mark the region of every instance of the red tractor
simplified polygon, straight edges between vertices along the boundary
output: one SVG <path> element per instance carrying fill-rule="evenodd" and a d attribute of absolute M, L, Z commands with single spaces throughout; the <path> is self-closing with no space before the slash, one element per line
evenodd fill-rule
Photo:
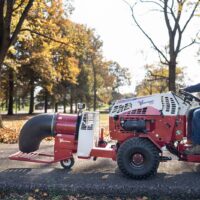
<path fill-rule="evenodd" d="M 95 161 L 98 157 L 111 158 L 117 161 L 120 170 L 126 175 L 135 179 L 143 179 L 155 174 L 160 162 L 171 160 L 170 157 L 163 156 L 163 148 L 166 147 L 170 152 L 178 157 L 180 161 L 193 162 L 200 162 L 200 155 L 189 155 L 185 154 L 185 150 L 191 147 L 187 141 L 187 137 L 190 133 L 191 128 L 192 112 L 189 111 L 191 107 L 197 106 L 200 100 L 194 96 L 186 92 L 182 92 L 178 95 L 171 92 L 142 97 L 119 100 L 114 103 L 110 110 L 109 119 L 109 128 L 110 138 L 116 143 L 113 145 L 107 144 L 104 140 L 102 131 L 99 126 L 99 112 L 82 112 L 82 104 L 79 104 L 80 111 L 78 115 L 56 114 L 47 114 L 39 115 L 30 119 L 22 128 L 19 139 L 19 151 L 8 158 L 15 160 L 43 163 L 51 163 L 60 161 L 63 167 L 68 169 L 72 167 L 74 163 L 73 155 L 76 154 L 78 158 L 86 159 L 93 158 Z M 52 155 L 37 152 L 41 141 L 45 138 L 51 136 L 55 137 L 54 154 Z M 51 159 L 44 159 L 46 157 Z"/>

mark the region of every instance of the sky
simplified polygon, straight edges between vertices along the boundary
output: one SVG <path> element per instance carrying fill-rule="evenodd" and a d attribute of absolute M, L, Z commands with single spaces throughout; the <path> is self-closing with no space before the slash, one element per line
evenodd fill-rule
<path fill-rule="evenodd" d="M 144 64 L 154 64 L 158 63 L 158 55 L 152 48 L 150 43 L 134 24 L 129 7 L 121 0 L 74 0 L 73 4 L 75 9 L 71 17 L 71 20 L 77 23 L 85 24 L 89 28 L 94 28 L 103 42 L 103 54 L 106 59 L 116 61 L 123 67 L 129 68 L 132 79 L 132 84 L 122 88 L 123 92 L 127 92 L 134 93 L 135 87 L 144 77 L 145 73 L 144 68 Z M 138 19 L 147 32 L 150 34 L 158 46 L 164 46 L 167 42 L 167 31 L 161 15 L 157 12 L 152 12 L 150 13 L 148 8 L 138 7 L 137 10 L 137 15 Z M 200 66 L 197 55 L 198 46 L 193 46 L 183 51 L 180 55 L 178 61 L 180 66 L 184 67 L 186 85 L 198 83 L 200 74 Z M 191 38 L 200 26 L 199 20 L 194 20 L 185 33 L 185 38 L 182 44 L 188 44 L 191 40 Z"/>

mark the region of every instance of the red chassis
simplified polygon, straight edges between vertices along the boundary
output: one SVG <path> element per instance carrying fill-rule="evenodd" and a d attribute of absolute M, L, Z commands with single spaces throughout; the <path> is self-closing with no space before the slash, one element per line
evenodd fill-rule
<path fill-rule="evenodd" d="M 54 152 L 53 154 L 49 154 L 36 152 L 24 153 L 20 151 L 16 153 L 9 156 L 9 159 L 13 160 L 24 161 L 39 163 L 49 163 L 63 162 L 68 160 L 73 159 L 73 154 L 77 153 L 77 148 L 78 142 L 76 138 L 76 132 L 77 116 L 65 115 L 61 114 L 57 114 L 55 122 L 55 127 L 54 132 L 56 133 L 54 143 Z M 113 148 L 109 148 L 105 142 L 103 140 L 103 132 L 101 132 L 99 139 L 99 143 L 97 147 L 94 147 L 91 151 L 90 155 L 87 157 L 83 157 L 79 156 L 79 158 L 87 159 L 91 157 L 97 158 L 98 157 L 102 157 L 111 158 L 116 161 L 116 150 Z"/>
<path fill-rule="evenodd" d="M 73 156 L 77 151 L 77 142 L 74 137 L 74 135 L 65 135 L 59 134 L 55 137 L 54 150 L 54 154 L 50 154 L 35 152 L 28 153 L 24 153 L 20 151 L 9 156 L 9 159 L 12 160 L 25 161 L 39 163 L 47 163 L 49 164 L 67 160 L 71 159 Z M 113 148 L 97 147 L 91 150 L 91 152 L 90 157 L 86 158 L 87 157 L 78 157 L 80 158 L 87 159 L 91 157 L 97 158 L 100 157 L 110 158 L 114 160 L 116 160 L 116 150 Z"/>
<path fill-rule="evenodd" d="M 132 115 L 128 113 L 124 114 L 119 116 L 119 120 L 115 120 L 114 118 L 110 117 L 110 136 L 112 140 L 118 140 L 120 145 L 127 140 L 134 137 L 146 138 L 152 142 L 162 153 L 162 147 L 167 146 L 168 150 L 179 157 L 179 160 L 191 162 L 200 162 L 200 155 L 187 155 L 183 152 L 191 145 L 188 145 L 186 140 L 183 144 L 183 139 L 187 137 L 187 130 L 186 128 L 187 120 L 186 116 L 177 116 L 171 117 L 173 116 L 151 115 Z M 145 120 L 147 129 L 145 133 L 130 133 L 130 131 L 126 131 L 122 129 L 120 121 L 120 117 L 124 121 L 128 119 L 131 120 Z M 171 141 L 177 141 L 176 145 Z M 146 110 L 151 109 L 150 107 Z"/>

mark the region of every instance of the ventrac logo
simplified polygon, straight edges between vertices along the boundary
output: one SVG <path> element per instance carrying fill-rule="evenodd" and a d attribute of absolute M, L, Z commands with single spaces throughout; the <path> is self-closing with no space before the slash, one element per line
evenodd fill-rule
<path fill-rule="evenodd" d="M 138 105 L 142 106 L 144 104 L 153 104 L 155 102 L 152 100 L 147 101 L 141 100 L 137 102 L 140 104 Z"/>

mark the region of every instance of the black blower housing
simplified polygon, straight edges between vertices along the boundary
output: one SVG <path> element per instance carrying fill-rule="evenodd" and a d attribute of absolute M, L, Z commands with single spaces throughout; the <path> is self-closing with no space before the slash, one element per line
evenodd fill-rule
<path fill-rule="evenodd" d="M 122 120 L 121 123 L 122 128 L 127 131 L 145 132 L 144 133 L 146 132 L 146 124 L 145 120 Z"/>
<path fill-rule="evenodd" d="M 38 115 L 32 118 L 25 123 L 20 132 L 19 139 L 19 150 L 25 153 L 29 153 L 35 151 L 39 149 L 40 142 L 45 138 L 47 137 L 54 136 L 54 124 L 55 114 L 40 114 L 42 115 Z"/>

